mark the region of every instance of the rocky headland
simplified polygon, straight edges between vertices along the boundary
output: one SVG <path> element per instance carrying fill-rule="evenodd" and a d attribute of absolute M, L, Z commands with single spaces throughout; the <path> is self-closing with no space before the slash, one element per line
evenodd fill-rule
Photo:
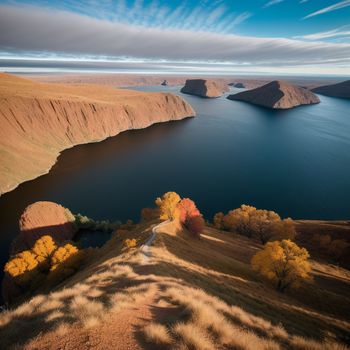
<path fill-rule="evenodd" d="M 200 79 L 187 79 L 185 85 L 181 90 L 182 93 L 194 95 L 207 98 L 216 98 L 222 96 L 225 92 L 229 91 L 228 86 L 221 82 L 212 80 Z"/>
<path fill-rule="evenodd" d="M 334 97 L 350 99 L 350 80 L 348 80 L 336 84 L 321 86 L 313 89 L 312 91 L 318 94 Z"/>
<path fill-rule="evenodd" d="M 227 98 L 231 100 L 235 100 L 247 102 L 269 108 L 274 109 L 290 109 L 302 105 L 315 104 L 320 102 L 319 98 L 310 91 L 300 87 L 292 85 L 282 81 L 273 81 L 258 88 L 227 96 Z"/>
<path fill-rule="evenodd" d="M 156 123 L 179 120 L 195 115 L 195 110 L 180 97 L 170 93 L 148 93 L 114 88 L 106 86 L 83 85 L 47 84 L 0 73 L 0 195 L 13 189 L 20 183 L 33 179 L 48 172 L 56 160 L 60 152 L 75 145 L 100 141 L 128 130 L 145 128 Z"/>

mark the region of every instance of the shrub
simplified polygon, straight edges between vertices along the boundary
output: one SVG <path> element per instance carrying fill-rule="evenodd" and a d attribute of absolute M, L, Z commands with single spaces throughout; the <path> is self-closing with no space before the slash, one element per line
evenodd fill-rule
<path fill-rule="evenodd" d="M 298 287 L 301 281 L 310 278 L 309 274 L 311 270 L 311 267 L 308 261 L 309 255 L 307 249 L 299 247 L 294 243 L 289 240 L 281 240 L 267 243 L 263 250 L 254 255 L 251 261 L 252 268 L 263 276 L 272 281 L 275 285 L 278 291 L 283 292 L 290 287 Z"/>
<path fill-rule="evenodd" d="M 17 283 L 23 286 L 28 285 L 31 281 L 38 273 L 38 267 L 40 262 L 37 255 L 30 251 L 26 250 L 16 255 L 7 262 L 4 268 L 5 273 L 9 274 Z"/>
<path fill-rule="evenodd" d="M 248 237 L 253 237 L 259 239 L 263 245 L 268 241 L 282 239 L 295 239 L 296 233 L 292 219 L 289 218 L 282 221 L 278 214 L 272 211 L 257 209 L 255 207 L 247 205 L 243 205 L 239 208 L 231 211 L 222 218 L 222 228 L 239 233 Z M 216 218 L 219 220 L 220 216 Z"/>
<path fill-rule="evenodd" d="M 160 219 L 165 220 L 174 220 L 178 214 L 178 210 L 177 206 L 181 199 L 179 195 L 177 193 L 173 192 L 167 192 L 160 198 L 158 197 L 155 202 L 156 204 L 159 208 L 160 212 Z"/>
<path fill-rule="evenodd" d="M 124 247 L 129 248 L 127 249 L 133 248 L 137 246 L 137 240 L 135 239 L 125 239 L 123 243 Z"/>
<path fill-rule="evenodd" d="M 222 229 L 223 227 L 223 223 L 224 213 L 220 212 L 219 212 L 215 214 L 213 219 L 213 223 L 214 227 L 218 229 Z"/>
<path fill-rule="evenodd" d="M 57 248 L 57 246 L 55 242 L 51 236 L 47 235 L 45 235 L 36 241 L 32 249 L 32 252 L 38 256 L 42 257 L 46 259 L 50 257 Z"/>
<path fill-rule="evenodd" d="M 192 217 L 187 221 L 187 225 L 186 226 L 190 232 L 194 234 L 195 236 L 200 237 L 200 234 L 203 230 L 205 226 L 205 222 L 202 216 L 194 216 L 196 217 Z"/>
<path fill-rule="evenodd" d="M 49 270 L 53 271 L 59 266 L 63 264 L 64 262 L 68 262 L 70 258 L 71 258 L 78 253 L 78 248 L 73 245 L 69 243 L 68 243 L 63 246 L 59 247 L 54 253 L 52 256 L 51 261 L 51 269 Z"/>

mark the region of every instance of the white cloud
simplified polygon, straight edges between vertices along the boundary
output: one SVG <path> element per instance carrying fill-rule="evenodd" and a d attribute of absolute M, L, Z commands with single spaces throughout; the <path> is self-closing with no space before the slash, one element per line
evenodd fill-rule
<path fill-rule="evenodd" d="M 350 0 L 344 0 L 346 1 L 342 1 L 335 4 L 319 10 L 308 15 L 302 18 L 305 19 L 310 18 L 318 15 L 326 13 L 343 8 L 350 6 Z"/>
<path fill-rule="evenodd" d="M 349 37 L 350 35 L 350 26 L 343 26 L 332 30 L 315 33 L 301 36 L 296 36 L 295 38 L 299 39 L 310 40 L 319 40 L 332 38 L 337 37 Z"/>
<path fill-rule="evenodd" d="M 285 0 L 270 0 L 270 1 L 266 3 L 263 7 L 265 8 L 275 5 L 284 1 Z"/>
<path fill-rule="evenodd" d="M 208 62 L 226 62 L 233 66 L 244 65 L 248 67 L 289 67 L 327 65 L 343 67 L 350 63 L 350 44 L 319 42 L 309 42 L 280 38 L 264 38 L 175 29 L 150 28 L 102 20 L 67 12 L 55 10 L 46 10 L 35 7 L 22 8 L 10 6 L 0 6 L 0 51 L 21 55 L 26 52 L 56 53 L 80 56 L 129 57 L 157 61 L 163 60 L 172 62 L 183 61 Z"/>

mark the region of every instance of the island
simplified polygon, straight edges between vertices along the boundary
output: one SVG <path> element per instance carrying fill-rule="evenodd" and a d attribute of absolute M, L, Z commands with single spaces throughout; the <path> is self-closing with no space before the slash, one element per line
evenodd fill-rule
<path fill-rule="evenodd" d="M 350 99 L 350 80 L 348 80 L 335 84 L 322 86 L 312 89 L 312 91 L 318 94 L 334 97 Z"/>
<path fill-rule="evenodd" d="M 216 98 L 222 96 L 225 92 L 229 91 L 228 86 L 224 83 L 220 81 L 209 80 L 203 79 L 187 79 L 185 85 L 181 90 L 181 92 L 187 94 L 194 95 L 206 98 Z"/>
<path fill-rule="evenodd" d="M 230 95 L 227 98 L 231 100 L 235 100 L 247 102 L 257 105 L 273 109 L 290 109 L 301 105 L 316 104 L 320 102 L 319 98 L 309 90 L 281 81 L 274 81 L 254 89 Z"/>
<path fill-rule="evenodd" d="M 135 91 L 104 86 L 81 84 L 74 85 L 41 83 L 7 74 L 0 74 L 0 177 L 0 195 L 13 189 L 21 183 L 35 178 L 48 172 L 56 160 L 61 151 L 79 144 L 97 142 L 116 135 L 123 131 L 144 128 L 156 123 L 179 120 L 189 117 L 195 116 L 195 112 L 190 105 L 180 97 L 170 93 L 154 93 Z"/>

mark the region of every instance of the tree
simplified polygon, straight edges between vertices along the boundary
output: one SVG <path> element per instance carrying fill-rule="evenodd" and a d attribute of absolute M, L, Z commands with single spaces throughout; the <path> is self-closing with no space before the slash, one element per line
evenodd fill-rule
<path fill-rule="evenodd" d="M 78 248 L 73 245 L 69 243 L 68 243 L 63 246 L 59 247 L 54 253 L 52 256 L 51 261 L 51 269 L 49 270 L 53 271 L 59 266 L 64 263 L 67 263 L 72 257 L 78 253 Z"/>
<path fill-rule="evenodd" d="M 214 227 L 218 229 L 222 229 L 223 227 L 223 222 L 224 214 L 223 212 L 219 212 L 215 214 L 213 220 Z"/>
<path fill-rule="evenodd" d="M 241 207 L 233 210 L 223 217 L 222 221 L 224 229 L 242 234 L 248 237 L 253 237 L 259 239 L 263 245 L 268 241 L 282 239 L 294 239 L 296 235 L 293 221 L 290 218 L 282 220 L 278 214 L 273 211 L 258 209 L 252 206 L 246 205 L 242 205 Z"/>
<path fill-rule="evenodd" d="M 196 216 L 190 218 L 187 223 L 187 227 L 189 231 L 199 238 L 200 236 L 200 234 L 203 230 L 205 226 L 205 222 L 202 216 Z"/>
<path fill-rule="evenodd" d="M 178 209 L 177 206 L 181 199 L 179 195 L 175 192 L 166 192 L 161 198 L 157 198 L 155 202 L 158 207 L 159 207 L 160 211 L 160 218 L 163 220 L 174 220 L 177 214 Z"/>
<path fill-rule="evenodd" d="M 254 255 L 251 261 L 252 268 L 259 273 L 273 282 L 278 291 L 283 292 L 288 288 L 293 287 L 298 287 L 301 281 L 304 280 L 310 279 L 309 274 L 311 270 L 311 267 L 308 261 L 309 255 L 308 251 L 304 248 L 301 248 L 291 241 L 289 240 L 268 242 L 261 251 Z"/>
<path fill-rule="evenodd" d="M 47 235 L 45 235 L 38 239 L 35 243 L 32 249 L 32 252 L 38 256 L 39 256 L 45 259 L 49 258 L 57 248 L 57 246 L 55 242 L 51 236 Z"/>
<path fill-rule="evenodd" d="M 34 278 L 37 273 L 39 262 L 37 258 L 37 255 L 30 251 L 31 250 L 26 250 L 16 255 L 7 262 L 4 268 L 5 273 L 6 273 L 16 280 L 17 283 L 21 285 L 26 285 Z"/>
<path fill-rule="evenodd" d="M 192 218 L 194 217 L 201 216 L 200 212 L 197 208 L 195 204 L 192 200 L 188 198 L 184 198 L 178 203 L 179 217 L 181 223 L 186 226 L 188 221 Z"/>

